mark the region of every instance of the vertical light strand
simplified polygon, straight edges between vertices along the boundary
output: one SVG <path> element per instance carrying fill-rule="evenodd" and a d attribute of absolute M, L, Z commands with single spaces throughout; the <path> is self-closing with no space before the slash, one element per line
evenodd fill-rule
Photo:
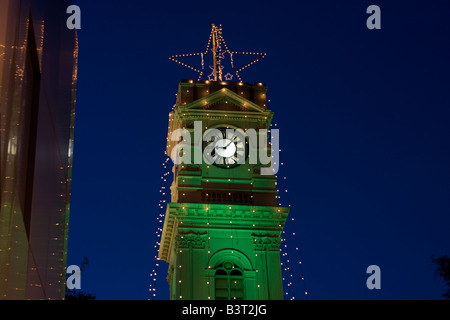
<path fill-rule="evenodd" d="M 158 256 L 159 252 L 159 248 L 161 239 L 166 206 L 170 199 L 170 182 L 168 178 L 170 171 L 168 168 L 168 163 L 170 159 L 164 151 L 165 156 L 165 160 L 162 162 L 163 172 L 161 176 L 160 198 L 158 204 L 158 214 L 156 215 L 156 219 L 155 228 L 152 267 L 151 273 L 149 274 L 150 278 L 149 291 L 149 296 L 148 300 L 154 300 L 158 298 L 158 293 L 157 286 L 159 282 L 164 281 L 161 277 L 158 277 L 160 269 L 160 260 Z"/>
<path fill-rule="evenodd" d="M 291 210 L 283 230 L 280 249 L 280 256 L 283 279 L 283 286 L 285 298 L 290 300 L 301 299 L 305 299 L 308 294 L 304 273 L 304 267 L 300 255 L 300 246 L 298 242 L 296 222 L 295 216 L 299 215 L 293 210 Z M 281 156 L 280 157 L 279 170 L 277 173 L 278 178 L 276 187 L 278 191 L 277 200 L 278 205 L 288 207 L 292 209 L 290 196 L 288 190 L 288 184 L 284 161 L 281 161 Z M 277 123 L 269 125 L 272 127 L 278 127 Z M 281 153 L 281 149 L 278 151 Z"/>

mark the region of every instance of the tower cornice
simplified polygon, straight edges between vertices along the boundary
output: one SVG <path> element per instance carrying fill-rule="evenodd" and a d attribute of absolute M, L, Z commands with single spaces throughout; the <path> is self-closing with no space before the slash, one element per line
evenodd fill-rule
<path fill-rule="evenodd" d="M 170 253 L 179 228 L 218 229 L 230 229 L 237 230 L 242 229 L 253 230 L 253 229 L 269 234 L 273 237 L 278 237 L 281 233 L 286 219 L 290 210 L 289 207 L 256 206 L 248 205 L 206 204 L 199 203 L 168 203 L 161 241 L 159 254 L 159 258 L 166 261 L 169 260 Z"/>

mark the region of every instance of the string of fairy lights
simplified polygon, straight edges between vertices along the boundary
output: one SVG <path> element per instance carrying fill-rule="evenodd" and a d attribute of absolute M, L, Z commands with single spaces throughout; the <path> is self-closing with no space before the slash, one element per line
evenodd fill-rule
<path fill-rule="evenodd" d="M 308 294 L 300 252 L 299 242 L 297 238 L 297 227 L 295 217 L 299 215 L 292 207 L 291 200 L 289 196 L 287 175 L 285 171 L 285 163 L 281 161 L 276 177 L 277 179 L 277 202 L 279 206 L 286 206 L 290 208 L 290 212 L 287 220 L 284 226 L 281 236 L 280 256 L 282 271 L 285 299 L 294 300 L 298 298 L 298 294 L 302 295 L 304 299 Z M 278 128 L 278 123 L 270 124 L 270 128 Z M 279 149 L 279 153 L 281 154 L 281 149 Z"/>
<path fill-rule="evenodd" d="M 154 235 L 153 257 L 152 264 L 152 269 L 150 274 L 149 295 L 149 300 L 153 300 L 157 299 L 157 287 L 159 283 L 158 279 L 162 278 L 158 276 L 161 269 L 161 265 L 160 260 L 158 256 L 165 215 L 166 204 L 170 201 L 170 185 L 171 181 L 169 181 L 168 177 L 170 173 L 170 169 L 168 172 L 169 161 L 170 159 L 165 153 L 165 159 L 162 163 L 162 167 L 164 172 L 161 177 L 161 186 L 159 190 L 160 194 L 160 198 L 157 205 L 158 209 L 158 214 L 156 215 L 155 222 L 156 229 Z"/>
<path fill-rule="evenodd" d="M 308 292 L 304 272 L 304 267 L 301 258 L 301 252 L 297 235 L 296 217 L 299 213 L 292 209 L 291 201 L 288 190 L 288 181 L 285 168 L 285 163 L 281 161 L 276 177 L 277 194 L 276 196 L 278 205 L 291 208 L 291 211 L 285 224 L 281 235 L 280 256 L 284 294 L 286 300 L 304 299 L 308 296 Z M 149 300 L 163 299 L 167 298 L 158 295 L 158 287 L 163 286 L 168 287 L 166 279 L 167 267 L 167 263 L 161 261 L 158 257 L 159 248 L 162 234 L 166 208 L 171 198 L 170 186 L 172 181 L 170 177 L 172 169 L 172 164 L 168 155 L 164 152 L 165 159 L 162 163 L 162 169 L 160 193 L 160 198 L 158 204 L 158 213 L 155 218 L 154 250 L 152 269 L 150 273 L 149 296 Z M 209 260 L 211 253 L 209 228 L 207 228 L 206 242 L 205 247 L 208 251 L 207 258 Z M 209 279 L 207 280 L 208 290 L 208 299 L 211 297 L 213 288 L 211 288 Z M 237 234 L 233 233 L 230 237 L 236 241 L 234 245 L 238 246 L 238 239 Z M 268 132 L 269 134 L 272 128 L 278 129 L 278 123 L 272 123 Z M 181 280 L 178 280 L 177 286 L 182 286 Z M 182 262 L 180 259 L 180 265 L 175 267 L 182 268 Z M 207 224 L 209 225 L 209 216 Z"/>
<path fill-rule="evenodd" d="M 173 55 L 169 57 L 170 60 L 179 64 L 184 67 L 191 69 L 199 74 L 197 81 L 201 80 L 204 73 L 205 65 L 205 57 L 211 52 L 213 56 L 214 65 L 209 67 L 212 71 L 208 76 L 208 81 L 213 81 L 232 80 L 233 76 L 229 73 L 223 75 L 223 71 L 224 67 L 221 62 L 225 59 L 225 54 L 229 54 L 231 67 L 234 71 L 236 77 L 239 81 L 243 81 L 239 73 L 245 69 L 256 63 L 265 57 L 267 53 L 240 51 L 230 51 L 222 35 L 222 25 L 216 26 L 213 23 L 205 51 L 193 53 Z M 233 57 L 234 55 L 251 56 L 256 56 L 255 59 L 240 67 L 235 69 Z M 195 67 L 179 60 L 181 58 L 193 57 L 194 56 L 201 56 L 201 69 Z"/>

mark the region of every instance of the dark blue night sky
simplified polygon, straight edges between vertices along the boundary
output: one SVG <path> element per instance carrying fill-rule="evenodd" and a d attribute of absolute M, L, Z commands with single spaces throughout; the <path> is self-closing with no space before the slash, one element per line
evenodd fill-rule
<path fill-rule="evenodd" d="M 430 255 L 450 254 L 450 23 L 450 4 L 446 1 L 225 1 L 97 1 L 77 0 L 82 16 L 82 29 L 78 32 L 80 48 L 68 264 L 80 264 L 86 255 L 90 264 L 82 273 L 82 289 L 100 299 L 147 299 L 152 266 L 161 182 L 168 120 L 180 79 L 197 79 L 197 74 L 170 61 L 169 56 L 181 53 L 199 52 L 205 49 L 212 23 L 223 25 L 223 35 L 231 51 L 267 52 L 267 58 L 241 73 L 244 82 L 264 82 L 268 87 L 269 108 L 275 112 L 274 122 L 280 129 L 281 159 L 287 193 L 281 193 L 283 204 L 291 204 L 291 217 L 295 217 L 295 239 L 302 265 L 301 271 L 304 281 L 294 281 L 296 299 L 441 299 L 446 289 L 443 278 L 436 278 Z M 371 3 L 381 7 L 381 30 L 368 30 L 366 9 Z M 374 264 L 381 268 L 381 290 L 368 290 L 366 268 Z M 160 286 L 158 292 L 161 299 L 168 297 L 168 288 Z M 165 269 L 160 274 L 164 285 Z"/>

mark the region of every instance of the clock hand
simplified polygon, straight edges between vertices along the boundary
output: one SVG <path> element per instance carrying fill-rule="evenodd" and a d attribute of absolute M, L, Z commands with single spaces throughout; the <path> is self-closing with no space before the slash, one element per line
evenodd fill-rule
<path fill-rule="evenodd" d="M 234 136 L 230 139 L 230 142 L 223 148 L 227 148 L 233 141 L 232 141 L 234 137 L 235 139 L 236 135 L 232 135 Z"/>

